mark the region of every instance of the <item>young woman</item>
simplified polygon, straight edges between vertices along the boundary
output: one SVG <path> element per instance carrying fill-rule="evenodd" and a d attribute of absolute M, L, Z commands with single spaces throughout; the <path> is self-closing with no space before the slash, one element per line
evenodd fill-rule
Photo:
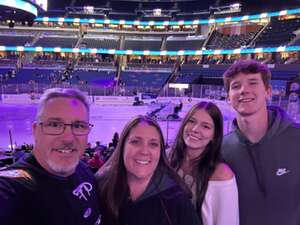
<path fill-rule="evenodd" d="M 199 214 L 204 225 L 235 225 L 239 224 L 238 194 L 236 182 L 234 174 L 228 166 L 222 162 L 220 154 L 223 136 L 223 120 L 222 115 L 218 107 L 214 104 L 210 102 L 200 102 L 192 107 L 183 120 L 170 153 L 171 166 L 175 169 L 189 187 L 193 194 L 192 202 Z"/>
<path fill-rule="evenodd" d="M 98 181 L 100 198 L 102 209 L 102 219 L 101 224 L 108 225 L 172 225 L 196 225 L 201 224 L 198 216 L 188 197 L 189 188 L 184 190 L 185 186 L 175 171 L 168 165 L 162 132 L 158 124 L 148 117 L 142 116 L 138 116 L 129 122 L 125 127 L 121 135 L 116 149 L 110 159 L 100 170 L 96 176 Z"/>

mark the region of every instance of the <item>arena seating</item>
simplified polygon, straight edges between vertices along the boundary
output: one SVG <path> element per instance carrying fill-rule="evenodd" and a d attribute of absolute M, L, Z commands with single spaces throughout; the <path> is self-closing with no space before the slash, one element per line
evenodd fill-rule
<path fill-rule="evenodd" d="M 54 74 L 55 72 L 54 70 L 44 69 L 22 69 L 20 70 L 19 70 L 15 77 L 15 78 L 9 80 L 8 83 L 20 84 L 24 83 L 27 84 L 31 82 L 40 83 L 49 83 L 51 74 Z"/>
<path fill-rule="evenodd" d="M 125 84 L 125 86 L 130 86 L 143 87 L 147 88 L 148 87 L 156 88 L 160 88 L 163 86 L 170 75 L 170 73 L 152 72 L 139 72 L 125 71 L 121 73 L 121 79 Z"/>
<path fill-rule="evenodd" d="M 176 82 L 177 83 L 186 83 L 190 84 L 194 83 L 195 80 L 201 76 L 196 72 L 195 73 L 191 73 L 181 74 L 177 77 Z"/>
<path fill-rule="evenodd" d="M 0 34 L 0 45 L 9 46 L 24 46 L 30 44 L 33 40 L 34 37 L 30 35 L 23 36 L 23 35 L 15 35 L 9 34 L 11 35 L 6 35 Z"/>
<path fill-rule="evenodd" d="M 256 42 L 256 47 L 276 46 L 285 45 L 289 43 L 296 35 L 292 33 L 294 32 L 294 31 L 300 28 L 300 20 L 299 18 L 283 20 L 278 20 L 277 18 L 273 18 L 270 23 L 263 32 L 258 38 Z"/>
<path fill-rule="evenodd" d="M 70 48 L 74 48 L 78 40 L 78 37 L 75 35 L 64 36 L 56 35 L 42 35 L 36 42 L 34 45 L 34 46 L 51 47 L 59 47 Z"/>
<path fill-rule="evenodd" d="M 72 79 L 73 83 L 75 83 L 79 81 L 79 80 L 87 82 L 87 84 L 93 85 L 104 86 L 113 86 L 114 80 L 115 75 L 116 75 L 115 71 L 93 71 L 75 70 L 72 75 Z"/>
<path fill-rule="evenodd" d="M 111 51 L 106 54 L 95 53 L 89 49 L 84 52 L 77 53 L 78 49 L 74 50 L 63 50 L 61 53 L 56 49 L 51 53 L 31 48 L 35 53 L 17 49 L 15 56 L 9 57 L 10 52 L 2 51 L 0 57 L 0 62 L 2 81 L 7 84 L 61 82 L 65 81 L 75 84 L 84 84 L 112 86 L 122 81 L 126 87 L 132 86 L 161 88 L 166 82 L 172 73 L 176 75 L 172 82 L 183 83 L 192 83 L 204 78 L 221 80 L 224 68 L 241 58 L 253 58 L 270 65 L 273 72 L 273 79 L 287 80 L 297 75 L 300 69 L 278 69 L 278 65 L 285 65 L 292 66 L 300 63 L 299 52 L 283 52 L 243 54 L 221 55 L 214 51 L 208 54 L 198 54 L 194 56 L 185 56 L 186 52 L 178 53 L 157 53 L 153 56 L 147 54 L 126 52 L 124 56 L 119 56 L 125 51 L 119 51 L 115 53 Z M 126 50 L 155 51 L 205 50 L 250 48 L 271 46 L 278 47 L 282 45 L 300 45 L 299 31 L 300 25 L 300 18 L 294 17 L 288 17 L 272 18 L 268 26 L 262 26 L 269 20 L 239 22 L 198 26 L 194 24 L 190 25 L 186 33 L 184 25 L 175 26 L 171 25 L 161 28 L 151 25 L 147 27 L 149 33 L 134 25 L 130 26 L 106 24 L 98 25 L 92 23 L 79 26 L 74 23 L 44 23 L 43 27 L 36 25 L 35 29 L 31 29 L 25 26 L 10 30 L 3 28 L 0 32 L 0 45 L 11 46 L 37 47 L 86 48 Z M 195 19 L 216 19 L 225 16 L 221 14 L 208 14 L 208 10 L 199 11 L 199 9 L 191 7 L 193 3 L 178 3 L 172 10 L 169 21 L 185 19 L 189 17 Z M 143 20 L 152 18 L 152 10 L 148 16 L 136 9 L 136 4 L 132 4 L 132 10 L 122 11 L 121 3 L 115 3 L 114 10 L 108 12 L 109 19 Z M 73 66 L 72 71 L 65 76 L 64 71 L 71 62 Z M 153 9 L 153 4 L 143 4 L 143 9 Z M 14 69 L 16 73 L 7 80 L 5 75 L 10 73 Z M 121 72 L 120 80 L 116 80 L 117 70 Z M 56 24 L 65 29 L 55 29 Z M 162 19 L 158 16 L 154 21 Z M 213 66 L 226 66 L 219 68 Z M 169 7 L 166 3 L 165 8 Z"/>
<path fill-rule="evenodd" d="M 217 31 L 214 32 L 208 43 L 206 47 L 208 49 L 232 49 L 239 48 L 242 46 L 246 46 L 249 44 L 261 27 L 261 25 L 255 33 L 255 31 L 244 34 L 236 35 L 226 35 L 221 33 Z"/>
<path fill-rule="evenodd" d="M 166 50 L 171 51 L 187 50 L 196 50 L 201 49 L 205 40 L 201 39 L 190 40 L 184 39 L 171 39 L 166 41 Z"/>
<path fill-rule="evenodd" d="M 125 39 L 125 42 L 124 49 L 137 50 L 147 50 L 160 51 L 162 43 L 162 42 L 161 38 L 151 39 L 144 39 L 138 38 L 140 39 Z"/>
<path fill-rule="evenodd" d="M 118 38 L 107 38 L 100 36 L 85 36 L 83 40 L 81 41 L 80 45 L 83 47 L 89 48 L 110 49 L 119 49 L 119 47 L 120 43 Z"/>

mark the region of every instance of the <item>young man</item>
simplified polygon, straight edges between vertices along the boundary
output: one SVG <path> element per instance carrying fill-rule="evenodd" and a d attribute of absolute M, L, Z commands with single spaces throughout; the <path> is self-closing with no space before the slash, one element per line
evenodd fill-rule
<path fill-rule="evenodd" d="M 0 220 L 2 225 L 17 225 L 21 224 L 40 225 L 71 225 L 78 224 L 83 225 L 100 224 L 100 217 L 98 200 L 96 194 L 96 188 L 93 175 L 79 160 L 86 148 L 88 135 L 92 126 L 89 122 L 89 106 L 84 96 L 79 91 L 72 89 L 60 89 L 56 88 L 47 90 L 43 95 L 37 110 L 36 120 L 33 124 L 33 133 L 35 141 L 33 153 L 26 156 L 6 170 L 0 172 Z"/>
<path fill-rule="evenodd" d="M 300 200 L 299 196 L 300 184 L 300 126 L 291 120 L 282 109 L 274 107 L 267 107 L 267 101 L 271 96 L 271 88 L 270 84 L 271 74 L 268 68 L 264 65 L 252 60 L 245 60 L 232 65 L 224 74 L 224 84 L 227 91 L 229 102 L 236 112 L 236 118 L 233 122 L 234 128 L 232 132 L 225 136 L 223 143 L 223 155 L 224 159 L 231 167 L 236 175 L 239 194 L 240 220 L 240 225 L 296 225 L 300 224 Z"/>

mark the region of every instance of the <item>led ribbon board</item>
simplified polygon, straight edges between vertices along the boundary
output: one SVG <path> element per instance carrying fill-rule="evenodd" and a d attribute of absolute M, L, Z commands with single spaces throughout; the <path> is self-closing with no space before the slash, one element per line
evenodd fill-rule
<path fill-rule="evenodd" d="M 0 46 L 0 51 L 5 51 L 28 52 L 58 52 L 67 53 L 65 52 L 72 53 L 86 53 L 120 55 L 141 55 L 164 56 L 171 56 L 194 55 L 225 55 L 240 54 L 261 53 L 284 52 L 292 52 L 292 51 L 296 52 L 300 51 L 300 46 L 281 46 L 277 47 L 255 48 L 250 48 L 230 49 L 208 50 L 191 50 L 169 51 L 155 51 L 143 50 L 145 51 L 137 50 L 125 50 L 107 49 L 85 48 L 66 48 L 54 47 L 56 48 L 50 47 L 36 47 L 14 46 Z"/>
<path fill-rule="evenodd" d="M 136 21 L 121 20 L 99 19 L 92 19 L 70 18 L 66 18 L 60 17 L 62 18 L 52 17 L 37 17 L 34 21 L 41 22 L 54 22 L 77 23 L 81 23 L 102 24 L 125 25 L 149 26 L 171 26 L 176 25 L 174 26 L 188 25 L 211 24 L 231 22 L 236 22 L 252 20 L 256 20 L 273 17 L 298 14 L 300 13 L 300 8 L 295 8 L 297 9 L 283 10 L 281 11 L 264 13 L 252 15 L 247 15 L 234 17 L 230 17 L 213 19 L 207 19 L 188 21 L 181 20 L 179 21 L 142 21 L 134 20 Z"/>

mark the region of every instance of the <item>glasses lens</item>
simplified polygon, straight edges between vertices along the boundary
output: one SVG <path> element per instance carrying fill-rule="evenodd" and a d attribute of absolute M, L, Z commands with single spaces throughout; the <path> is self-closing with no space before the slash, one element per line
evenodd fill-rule
<path fill-rule="evenodd" d="M 52 135 L 56 135 L 61 134 L 64 130 L 64 123 L 59 121 L 47 121 L 49 122 L 42 123 L 43 131 L 44 133 Z"/>
<path fill-rule="evenodd" d="M 89 133 L 90 129 L 90 125 L 88 123 L 84 122 L 76 122 L 72 123 L 72 125 L 73 133 L 76 135 L 85 135 Z"/>

